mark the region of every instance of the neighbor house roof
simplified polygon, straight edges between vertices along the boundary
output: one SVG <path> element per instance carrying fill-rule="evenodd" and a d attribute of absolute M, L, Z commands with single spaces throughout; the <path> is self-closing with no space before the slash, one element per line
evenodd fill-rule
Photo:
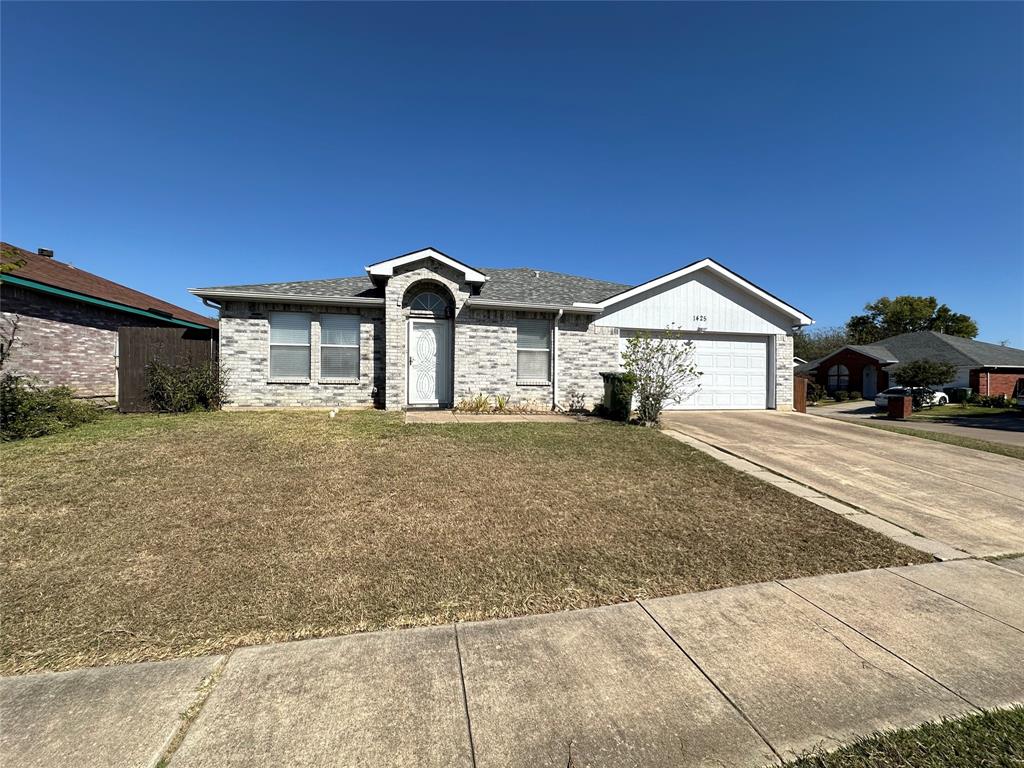
<path fill-rule="evenodd" d="M 571 307 L 574 303 L 595 303 L 606 297 L 629 288 L 622 284 L 548 271 L 526 268 L 481 269 L 480 273 L 486 275 L 487 281 L 481 286 L 479 296 L 471 297 L 471 303 L 482 305 L 492 302 L 503 304 L 523 304 Z M 291 282 L 219 286 L 192 290 L 197 295 L 217 298 L 248 297 L 314 300 L 318 298 L 329 299 L 353 299 L 354 303 L 383 302 L 384 289 L 375 285 L 367 275 L 332 279 Z"/>
<path fill-rule="evenodd" d="M 101 277 L 50 257 L 31 252 L 6 243 L 0 243 L 3 248 L 3 263 L 24 262 L 14 270 L 0 275 L 0 280 L 28 288 L 61 295 L 67 298 L 80 300 L 135 314 L 139 314 L 175 324 L 217 328 L 217 320 L 207 317 Z"/>
<path fill-rule="evenodd" d="M 925 359 L 948 363 L 958 367 L 1024 367 L 1024 350 L 931 331 L 920 331 L 893 336 L 870 345 L 849 345 L 827 356 L 798 367 L 798 371 L 807 372 L 815 370 L 824 362 L 844 350 L 859 352 L 875 359 L 884 364 L 902 363 Z"/>

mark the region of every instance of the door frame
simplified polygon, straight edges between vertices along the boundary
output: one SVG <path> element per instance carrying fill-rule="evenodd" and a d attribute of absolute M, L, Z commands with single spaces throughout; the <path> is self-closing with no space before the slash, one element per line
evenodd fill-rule
<path fill-rule="evenodd" d="M 410 316 L 406 322 L 406 357 L 405 361 L 406 371 L 406 406 L 413 408 L 438 408 L 451 407 L 453 400 L 454 372 L 454 327 L 451 319 L 427 316 Z M 422 402 L 414 402 L 412 394 L 412 332 L 414 323 L 429 324 L 446 326 L 447 346 L 445 350 L 438 349 L 436 354 L 438 360 L 443 360 L 447 370 L 447 385 L 444 392 L 436 391 L 437 400 Z"/>

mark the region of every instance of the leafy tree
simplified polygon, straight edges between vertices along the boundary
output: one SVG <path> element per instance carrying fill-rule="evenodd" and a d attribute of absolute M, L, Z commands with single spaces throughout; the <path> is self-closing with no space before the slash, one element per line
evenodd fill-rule
<path fill-rule="evenodd" d="M 632 377 L 637 405 L 637 412 L 640 422 L 646 425 L 657 425 L 662 410 L 670 402 L 681 402 L 694 394 L 699 387 L 698 380 L 700 376 L 694 360 L 695 345 L 690 341 L 679 343 L 680 333 L 670 325 L 665 334 L 655 337 L 644 332 L 629 338 L 623 356 L 623 366 Z"/>
<path fill-rule="evenodd" d="M 953 364 L 924 359 L 903 363 L 893 371 L 893 379 L 901 386 L 915 388 L 927 388 L 936 387 L 953 379 L 956 375 L 956 368 Z M 925 405 L 930 403 L 930 395 L 919 390 L 913 392 L 913 407 L 918 410 Z"/>
<path fill-rule="evenodd" d="M 935 297 L 909 296 L 898 296 L 894 299 L 884 297 L 865 305 L 866 314 L 852 316 L 845 326 L 850 344 L 870 344 L 888 337 L 904 333 L 928 330 L 974 339 L 978 332 L 977 324 L 967 315 L 953 312 L 946 304 L 939 305 Z"/>
<path fill-rule="evenodd" d="M 816 360 L 826 356 L 840 349 L 848 343 L 846 329 L 841 327 L 823 327 L 815 328 L 801 329 L 794 334 L 794 355 L 808 361 Z"/>

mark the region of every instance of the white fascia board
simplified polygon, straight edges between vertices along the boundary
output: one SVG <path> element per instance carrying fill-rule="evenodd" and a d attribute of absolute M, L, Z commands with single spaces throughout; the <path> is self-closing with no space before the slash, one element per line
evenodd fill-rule
<path fill-rule="evenodd" d="M 343 305 L 350 306 L 384 306 L 384 298 L 366 297 L 339 297 L 264 293 L 221 290 L 188 289 L 189 293 L 201 298 L 238 300 L 272 301 L 280 303 L 301 303 Z"/>
<path fill-rule="evenodd" d="M 364 268 L 370 276 L 383 277 L 392 277 L 395 268 L 427 258 L 431 258 L 463 273 L 466 282 L 482 284 L 489 279 L 486 275 L 432 248 L 422 250 L 407 254 L 370 265 Z"/>
<path fill-rule="evenodd" d="M 795 319 L 802 325 L 810 325 L 814 322 L 812 318 L 763 290 L 709 258 L 706 258 L 685 267 L 634 287 L 602 301 L 598 305 L 602 310 L 650 291 L 679 278 L 701 270 L 709 270 Z"/>
<path fill-rule="evenodd" d="M 532 311 L 559 312 L 565 312 L 581 314 L 599 314 L 601 309 L 593 305 L 583 305 L 579 304 L 567 305 L 548 304 L 524 302 L 513 302 L 482 299 L 478 297 L 472 296 L 467 299 L 466 304 L 472 307 Z"/>

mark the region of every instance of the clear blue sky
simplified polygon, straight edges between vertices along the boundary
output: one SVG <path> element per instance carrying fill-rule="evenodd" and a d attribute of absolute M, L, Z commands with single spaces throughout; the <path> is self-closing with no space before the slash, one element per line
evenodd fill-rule
<path fill-rule="evenodd" d="M 813 315 L 820 326 L 838 324 L 881 294 L 930 294 L 978 320 L 982 339 L 1024 345 L 1024 3 L 536 5 L 330 4 L 4 4 L 2 8 L 2 236 L 23 247 L 54 247 L 58 258 L 188 307 L 200 307 L 186 287 L 358 275 L 367 263 L 428 245 L 479 266 L 533 266 L 634 283 L 711 256 Z"/>

